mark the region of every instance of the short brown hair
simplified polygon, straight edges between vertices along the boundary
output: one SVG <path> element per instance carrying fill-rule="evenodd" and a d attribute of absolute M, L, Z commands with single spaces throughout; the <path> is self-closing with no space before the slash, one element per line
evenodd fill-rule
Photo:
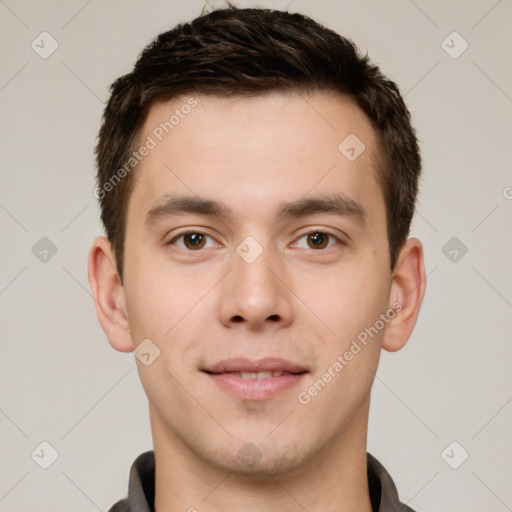
<path fill-rule="evenodd" d="M 410 114 L 395 83 L 386 78 L 367 56 L 362 56 L 352 42 L 304 15 L 276 10 L 250 8 L 240 9 L 229 4 L 228 8 L 216 10 L 159 35 L 141 53 L 132 72 L 117 79 L 111 86 L 111 95 L 104 112 L 96 150 L 98 171 L 97 178 L 102 219 L 108 238 L 113 246 L 119 275 L 123 280 L 123 257 L 128 199 L 133 188 L 134 173 L 123 173 L 123 179 L 112 182 L 116 173 L 130 157 L 135 140 L 152 105 L 181 95 L 194 93 L 218 96 L 252 96 L 271 91 L 334 91 L 350 97 L 368 117 L 375 131 L 379 149 L 378 176 L 386 206 L 391 269 L 395 264 L 400 250 L 407 238 L 414 211 L 421 165 L 421 160 L 415 132 L 410 123 Z"/>

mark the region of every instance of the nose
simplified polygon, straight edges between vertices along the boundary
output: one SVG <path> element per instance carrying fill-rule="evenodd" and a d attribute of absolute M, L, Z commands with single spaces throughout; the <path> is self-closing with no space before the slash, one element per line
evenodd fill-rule
<path fill-rule="evenodd" d="M 254 251 L 254 247 L 247 246 L 250 254 L 244 254 L 243 250 L 233 253 L 233 268 L 222 282 L 220 306 L 219 312 L 223 325 L 232 328 L 243 328 L 255 331 L 267 329 L 277 329 L 287 326 L 293 321 L 294 311 L 292 302 L 293 294 L 287 282 L 286 270 L 278 254 L 265 247 L 255 260 L 249 251 Z"/>

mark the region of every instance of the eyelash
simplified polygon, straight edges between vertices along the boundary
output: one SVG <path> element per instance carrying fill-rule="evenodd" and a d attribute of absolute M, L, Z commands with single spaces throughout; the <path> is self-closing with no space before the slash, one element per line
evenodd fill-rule
<path fill-rule="evenodd" d="M 319 229 L 314 229 L 300 235 L 296 240 L 299 240 L 309 235 L 316 234 L 320 234 L 325 235 L 329 238 L 328 245 L 333 238 L 339 245 L 344 245 L 343 241 L 338 237 L 331 232 Z M 202 232 L 198 231 L 189 230 L 176 235 L 165 245 L 173 246 L 175 241 L 186 235 L 197 234 L 205 236 L 213 240 L 213 237 Z M 325 248 L 317 249 L 313 249 L 308 247 L 311 251 L 320 252 L 327 252 L 334 248 L 332 246 L 328 246 Z M 202 248 L 195 250 L 188 249 L 178 248 L 178 250 L 190 253 L 200 252 L 204 249 Z"/>

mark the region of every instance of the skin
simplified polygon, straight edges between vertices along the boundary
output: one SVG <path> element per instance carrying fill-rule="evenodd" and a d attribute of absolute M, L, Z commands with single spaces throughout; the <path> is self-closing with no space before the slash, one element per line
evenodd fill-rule
<path fill-rule="evenodd" d="M 366 472 L 366 444 L 370 393 L 381 350 L 396 351 L 405 345 L 416 322 L 426 286 L 421 242 L 412 238 L 405 243 L 394 269 L 390 270 L 385 206 L 374 163 L 378 158 L 374 131 L 364 113 L 348 98 L 322 92 L 305 94 L 269 93 L 251 98 L 195 97 L 199 104 L 140 162 L 128 207 L 123 285 L 120 281 L 111 245 L 105 237 L 95 238 L 89 255 L 89 277 L 98 317 L 112 347 L 122 352 L 132 351 L 147 337 L 160 349 L 160 355 L 149 367 L 136 360 L 141 381 L 147 395 L 156 461 L 156 510 L 245 511 L 371 511 Z M 277 356 L 308 368 L 299 385 L 266 400 L 243 400 L 222 391 L 200 368 L 236 356 L 254 359 Z M 147 230 L 144 218 L 165 193 L 192 195 L 224 202 L 234 214 L 226 218 L 186 212 L 160 219 Z M 398 301 L 402 309 L 308 404 L 300 404 L 296 395 L 310 387 L 350 347 L 353 340 Z M 298 218 L 280 219 L 276 214 L 281 203 L 339 193 L 361 206 L 366 218 L 321 212 Z M 140 143 L 189 98 L 185 97 L 152 106 L 139 136 Z M 355 134 L 367 147 L 352 163 L 337 148 L 349 134 Z M 252 236 L 264 250 L 256 260 L 248 264 L 235 250 L 246 236 Z M 260 459 L 253 465 L 246 465 L 236 454 L 249 442 L 257 447 Z M 196 250 L 188 238 L 174 238 L 185 231 L 207 234 L 204 247 Z M 306 234 L 320 231 L 332 234 L 325 248 L 317 248 Z"/>

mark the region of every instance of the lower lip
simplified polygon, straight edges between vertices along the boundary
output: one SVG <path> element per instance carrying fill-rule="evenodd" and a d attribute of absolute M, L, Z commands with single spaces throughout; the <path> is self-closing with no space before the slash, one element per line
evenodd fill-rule
<path fill-rule="evenodd" d="M 253 400 L 264 400 L 272 397 L 298 384 L 305 374 L 289 374 L 263 379 L 244 379 L 234 374 L 229 373 L 215 374 L 210 374 L 205 372 L 220 388 L 237 397 L 242 399 Z"/>

